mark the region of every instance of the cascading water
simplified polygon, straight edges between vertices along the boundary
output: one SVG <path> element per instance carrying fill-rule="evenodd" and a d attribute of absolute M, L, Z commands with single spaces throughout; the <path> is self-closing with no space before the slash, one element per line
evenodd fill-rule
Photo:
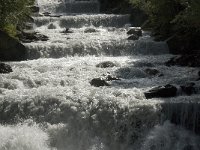
<path fill-rule="evenodd" d="M 28 49 L 27 56 L 29 60 L 20 62 L 9 62 L 13 69 L 13 73 L 0 75 L 0 150 L 130 150 L 134 149 L 143 150 L 200 150 L 199 137 L 191 131 L 186 131 L 189 129 L 197 131 L 199 122 L 199 93 L 193 96 L 186 96 L 180 93 L 178 97 L 172 98 L 146 100 L 143 93 L 152 87 L 169 83 L 176 85 L 183 84 L 196 78 L 197 71 L 193 68 L 173 67 L 168 67 L 163 64 L 172 56 L 168 52 L 168 48 L 165 42 L 154 42 L 147 32 L 143 32 L 143 36 L 137 41 L 129 41 L 126 33 L 129 28 L 129 15 L 85 14 L 71 14 L 58 17 L 45 16 L 34 17 L 35 23 L 35 31 L 39 32 L 49 37 L 48 41 L 41 41 L 29 43 L 24 43 Z M 67 1 L 57 0 L 38 0 L 38 4 L 40 8 L 40 12 L 50 12 L 53 14 L 66 14 L 67 10 Z M 110 86 L 102 87 L 95 87 L 90 85 L 90 81 L 94 78 L 103 77 L 107 74 L 111 74 L 122 79 L 119 81 L 109 81 Z M 157 77 L 149 76 L 145 71 L 146 68 L 156 68 L 165 76 Z M 97 68 L 96 65 L 105 61 L 111 61 L 118 65 L 111 68 Z M 85 2 L 77 2 L 76 5 L 87 4 L 91 6 L 89 1 Z M 71 33 L 63 33 L 66 28 L 70 28 Z M 91 29 L 96 32 L 85 32 Z M 172 123 L 165 121 L 169 119 Z M 192 112 L 191 117 L 189 112 Z"/>

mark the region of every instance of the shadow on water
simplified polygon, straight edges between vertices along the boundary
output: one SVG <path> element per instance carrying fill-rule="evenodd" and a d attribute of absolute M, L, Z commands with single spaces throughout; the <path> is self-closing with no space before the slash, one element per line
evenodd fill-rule
<path fill-rule="evenodd" d="M 15 102 L 10 100 L 1 102 L 0 119 L 1 123 L 10 123 L 10 124 L 18 122 L 22 120 L 31 118 L 42 125 L 47 127 L 47 132 L 49 133 L 50 137 L 51 146 L 56 147 L 59 149 L 75 149 L 88 150 L 92 143 L 97 142 L 98 139 L 107 147 L 110 149 L 114 149 L 118 150 L 125 148 L 129 145 L 133 145 L 135 141 L 141 138 L 147 132 L 159 122 L 160 111 L 156 111 L 155 106 L 149 105 L 137 105 L 130 108 L 127 106 L 122 107 L 115 100 L 96 99 L 96 103 L 93 99 L 89 98 L 85 101 L 78 99 L 76 100 L 71 97 L 66 97 L 65 102 L 57 97 L 38 96 L 33 99 L 35 100 L 23 101 L 19 101 Z M 71 103 L 67 103 L 68 100 Z"/>

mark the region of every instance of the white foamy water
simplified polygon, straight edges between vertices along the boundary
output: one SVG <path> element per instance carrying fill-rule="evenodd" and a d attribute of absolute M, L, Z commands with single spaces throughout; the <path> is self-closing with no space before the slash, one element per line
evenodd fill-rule
<path fill-rule="evenodd" d="M 30 60 L 18 62 L 7 62 L 13 69 L 12 74 L 0 74 L 0 150 L 117 150 L 130 150 L 134 149 L 147 150 L 199 150 L 199 144 L 198 143 L 199 137 L 191 131 L 199 132 L 199 89 L 200 81 L 196 82 L 197 93 L 191 96 L 187 96 L 179 90 L 177 97 L 171 98 L 158 98 L 147 100 L 143 93 L 153 87 L 161 85 L 172 84 L 178 86 L 197 79 L 197 69 L 186 67 L 168 67 L 163 64 L 173 56 L 168 53 L 168 48 L 165 42 L 154 42 L 149 33 L 143 31 L 143 36 L 137 41 L 128 41 L 126 32 L 131 28 L 129 24 L 129 15 L 83 14 L 72 14 L 68 16 L 54 17 L 35 17 L 35 30 L 49 37 L 48 42 L 40 41 L 25 44 L 28 49 L 27 57 Z M 41 8 L 41 12 L 48 11 L 54 14 L 65 14 L 66 1 L 51 1 L 44 0 L 37 3 Z M 95 78 L 104 78 L 109 74 L 122 80 L 112 81 L 107 81 L 110 86 L 98 87 L 90 86 L 90 81 Z M 107 61 L 113 61 L 117 66 L 110 68 L 99 68 L 95 65 Z M 148 68 L 153 68 L 158 70 L 165 76 L 151 76 L 144 71 Z M 71 33 L 61 33 L 66 28 L 70 28 Z M 84 32 L 91 27 L 95 32 L 88 33 Z M 165 122 L 169 120 L 177 125 Z"/>

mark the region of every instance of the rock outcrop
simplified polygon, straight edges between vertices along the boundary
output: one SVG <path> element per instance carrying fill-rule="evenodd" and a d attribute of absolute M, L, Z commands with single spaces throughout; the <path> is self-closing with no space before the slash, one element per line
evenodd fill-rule
<path fill-rule="evenodd" d="M 22 44 L 16 39 L 12 37 L 11 37 L 6 33 L 2 31 L 0 31 L 0 60 L 3 61 L 18 61 L 25 60 L 26 58 L 26 49 L 24 45 Z"/>
<path fill-rule="evenodd" d="M 160 86 L 153 88 L 150 90 L 144 93 L 145 97 L 148 99 L 155 98 L 165 98 L 172 97 L 176 96 L 177 92 L 177 88 L 175 86 L 168 84 L 169 85 L 161 86 Z"/>

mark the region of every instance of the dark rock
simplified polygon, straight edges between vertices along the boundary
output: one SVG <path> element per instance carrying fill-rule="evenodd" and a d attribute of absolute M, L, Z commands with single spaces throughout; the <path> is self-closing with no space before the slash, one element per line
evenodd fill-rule
<path fill-rule="evenodd" d="M 51 13 L 49 12 L 44 12 L 43 15 L 46 16 L 50 16 Z"/>
<path fill-rule="evenodd" d="M 181 66 L 196 67 L 200 67 L 200 54 L 190 54 L 192 55 L 187 55 L 177 56 L 170 59 L 170 60 L 165 63 L 167 66 L 172 66 L 176 65 Z"/>
<path fill-rule="evenodd" d="M 0 63 L 0 73 L 4 74 L 7 73 L 13 72 L 12 68 L 10 68 L 12 67 L 8 65 L 3 63 Z"/>
<path fill-rule="evenodd" d="M 56 29 L 56 26 L 52 23 L 48 25 L 48 29 Z"/>
<path fill-rule="evenodd" d="M 40 10 L 38 6 L 31 6 L 30 8 L 32 13 L 39 13 L 39 9 Z"/>
<path fill-rule="evenodd" d="M 22 44 L 16 39 L 11 37 L 6 33 L 2 31 L 0 31 L 0 60 L 3 61 L 18 61 L 25 60 L 26 58 L 26 51 L 27 53 L 25 46 Z"/>
<path fill-rule="evenodd" d="M 113 75 L 107 75 L 106 77 L 106 81 L 111 81 L 118 80 L 122 80 L 120 78 L 112 76 Z"/>
<path fill-rule="evenodd" d="M 69 33 L 73 33 L 73 31 L 72 31 L 68 28 L 67 28 L 63 31 L 60 32 L 63 33 L 67 33 L 65 34 Z"/>
<path fill-rule="evenodd" d="M 44 35 L 43 35 L 31 30 L 32 31 L 24 31 L 19 35 L 18 36 L 20 40 L 21 41 L 25 43 L 28 43 L 38 41 L 46 41 L 50 39 L 46 36 Z"/>
<path fill-rule="evenodd" d="M 180 86 L 182 90 L 185 94 L 189 95 L 189 96 L 196 93 L 195 86 L 194 88 L 195 84 L 196 83 L 191 82 L 193 83 L 189 83 L 185 85 Z"/>
<path fill-rule="evenodd" d="M 53 17 L 59 18 L 63 15 L 50 15 L 48 16 Z"/>
<path fill-rule="evenodd" d="M 97 30 L 93 28 L 86 28 L 84 31 L 84 33 L 92 33 L 97 32 Z"/>
<path fill-rule="evenodd" d="M 139 36 L 135 35 L 132 35 L 128 37 L 128 40 L 133 40 L 134 41 L 139 39 Z"/>
<path fill-rule="evenodd" d="M 128 35 L 132 35 L 133 33 L 133 35 L 142 36 L 142 30 L 141 29 L 137 29 L 134 28 L 130 29 L 127 33 Z"/>
<path fill-rule="evenodd" d="M 154 76 L 159 74 L 160 72 L 156 69 L 147 68 L 146 70 L 145 68 L 145 73 L 146 73 L 151 76 Z"/>
<path fill-rule="evenodd" d="M 96 65 L 96 67 L 103 68 L 116 67 L 118 65 L 110 61 L 104 61 L 106 62 L 102 62 Z"/>
<path fill-rule="evenodd" d="M 105 86 L 109 86 L 109 85 L 104 79 L 100 78 L 95 78 L 91 80 L 90 83 L 91 85 L 96 87 Z"/>
<path fill-rule="evenodd" d="M 163 98 L 172 97 L 176 96 L 177 90 L 178 89 L 174 86 L 172 85 L 167 84 L 169 85 L 161 86 L 160 86 L 153 88 L 150 90 L 144 93 L 145 97 L 148 99 L 154 98 L 158 98 L 163 97 Z"/>

